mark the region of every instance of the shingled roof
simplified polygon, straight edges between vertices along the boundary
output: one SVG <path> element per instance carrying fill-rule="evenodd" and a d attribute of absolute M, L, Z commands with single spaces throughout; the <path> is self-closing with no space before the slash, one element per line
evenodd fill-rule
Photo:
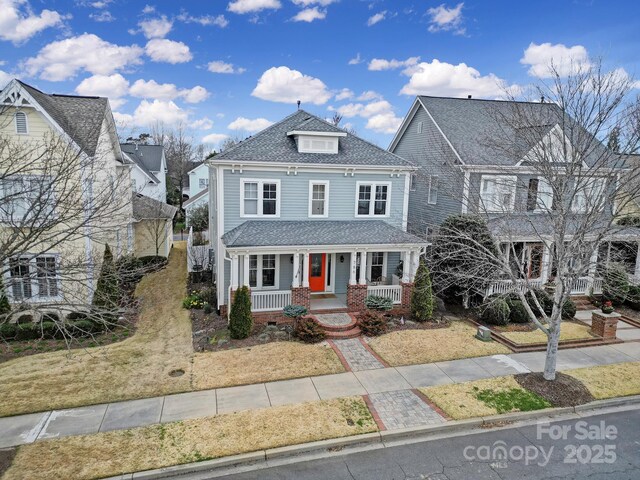
<path fill-rule="evenodd" d="M 47 94 L 25 83 L 18 80 L 18 82 L 48 114 L 71 138 L 87 155 L 91 156 L 95 154 L 102 126 L 108 106 L 108 99 L 103 97 L 74 96 L 53 94 Z"/>
<path fill-rule="evenodd" d="M 120 145 L 122 151 L 128 154 L 135 162 L 142 169 L 147 173 L 160 172 L 162 168 L 163 145 L 149 145 L 130 143 L 125 143 Z"/>
<path fill-rule="evenodd" d="M 299 110 L 291 115 L 210 159 L 210 163 L 225 162 L 265 162 L 301 164 L 325 164 L 367 166 L 386 166 L 402 168 L 409 168 L 413 165 L 404 159 L 335 126 L 318 117 L 303 110 Z M 286 134 L 291 131 L 326 132 L 334 132 L 343 135 L 339 139 L 338 154 L 308 153 L 302 153 L 298 152 L 295 138 Z"/>
<path fill-rule="evenodd" d="M 165 203 L 135 192 L 132 195 L 132 200 L 133 218 L 138 221 L 144 220 L 173 219 L 177 211 L 177 207 L 169 205 Z"/>

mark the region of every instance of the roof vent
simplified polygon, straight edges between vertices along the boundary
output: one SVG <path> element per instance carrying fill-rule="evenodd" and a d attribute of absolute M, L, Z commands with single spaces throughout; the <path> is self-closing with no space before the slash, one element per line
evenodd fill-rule
<path fill-rule="evenodd" d="M 541 97 L 541 103 L 545 103 L 545 97 L 543 94 Z"/>
<path fill-rule="evenodd" d="M 468 99 L 472 99 L 472 95 L 468 95 L 467 98 Z"/>
<path fill-rule="evenodd" d="M 298 111 L 300 109 L 301 101 L 299 100 L 297 100 L 297 107 Z"/>

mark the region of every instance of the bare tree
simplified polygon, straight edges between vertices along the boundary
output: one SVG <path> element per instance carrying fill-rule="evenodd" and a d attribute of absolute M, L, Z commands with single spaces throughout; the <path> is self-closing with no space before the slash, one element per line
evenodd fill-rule
<path fill-rule="evenodd" d="M 142 236 L 144 242 L 153 245 L 155 256 L 160 256 L 162 249 L 167 247 L 169 235 L 172 235 L 172 221 L 177 211 L 176 207 L 167 204 L 134 192 L 132 201 L 133 207 L 133 215 L 138 224 L 136 228 L 136 236 Z"/>
<path fill-rule="evenodd" d="M 572 73 L 565 77 L 555 66 L 550 66 L 550 81 L 533 86 L 527 97 L 536 101 L 522 102 L 507 94 L 510 102 L 497 102 L 485 120 L 488 134 L 481 141 L 490 157 L 484 164 L 491 165 L 491 174 L 480 180 L 481 169 L 474 172 L 449 159 L 449 177 L 441 180 L 440 192 L 448 191 L 445 181 L 465 186 L 463 202 L 470 213 L 487 222 L 495 238 L 493 243 L 465 228 L 458 228 L 456 222 L 445 222 L 446 229 L 434 224 L 432 271 L 439 276 L 439 291 L 454 287 L 466 297 L 517 295 L 531 320 L 547 337 L 547 345 L 544 379 L 554 380 L 563 306 L 573 291 L 593 289 L 603 262 L 598 257 L 599 248 L 614 240 L 630 240 L 637 245 L 639 232 L 617 224 L 617 213 L 639 196 L 639 168 L 629 168 L 629 154 L 637 151 L 640 139 L 640 103 L 631 94 L 632 80 L 616 71 L 605 71 L 600 60 L 587 65 L 575 65 Z M 539 295 L 543 280 L 552 300 L 552 307 L 543 305 Z M 613 135 L 616 149 L 604 145 Z"/>

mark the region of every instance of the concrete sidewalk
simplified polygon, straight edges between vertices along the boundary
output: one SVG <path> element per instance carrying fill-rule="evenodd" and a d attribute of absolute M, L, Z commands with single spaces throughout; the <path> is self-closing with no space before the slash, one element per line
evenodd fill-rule
<path fill-rule="evenodd" d="M 358 395 L 367 395 L 374 402 L 386 401 L 417 407 L 409 409 L 420 424 L 431 423 L 439 420 L 415 402 L 411 395 L 414 389 L 436 385 L 458 383 L 485 378 L 543 370 L 545 352 L 506 354 L 410 366 L 379 368 L 329 375 L 201 391 L 40 413 L 0 418 L 0 448 L 30 443 L 38 440 L 123 429 L 259 408 Z M 640 361 L 640 341 L 622 344 L 562 350 L 558 353 L 558 369 L 562 370 L 624 362 Z M 407 426 L 404 420 L 390 416 L 388 428 L 400 428 L 394 425 Z"/>

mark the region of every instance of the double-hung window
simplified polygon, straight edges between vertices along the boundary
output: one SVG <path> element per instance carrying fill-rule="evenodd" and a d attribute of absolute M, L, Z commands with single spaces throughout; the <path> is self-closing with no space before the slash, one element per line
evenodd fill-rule
<path fill-rule="evenodd" d="M 255 180 L 243 179 L 241 182 L 241 217 L 248 217 L 265 216 L 278 217 L 280 212 L 280 180 Z"/>
<path fill-rule="evenodd" d="M 199 178 L 199 187 L 200 189 L 204 189 L 208 187 L 208 178 Z"/>
<path fill-rule="evenodd" d="M 254 288 L 263 289 L 278 288 L 278 276 L 279 264 L 277 255 L 273 254 L 267 254 L 263 255 L 249 255 L 249 286 Z"/>
<path fill-rule="evenodd" d="M 25 300 L 45 300 L 55 298 L 59 296 L 59 279 L 57 259 L 54 255 L 46 255 L 32 258 L 22 257 L 18 257 L 10 259 L 9 264 L 9 279 L 10 287 L 9 291 L 14 302 L 19 302 Z"/>
<path fill-rule="evenodd" d="M 438 176 L 430 176 L 429 183 L 428 200 L 428 204 L 434 205 L 437 204 L 438 192 Z"/>
<path fill-rule="evenodd" d="M 373 183 L 357 182 L 356 216 L 389 216 L 389 208 L 391 184 L 387 182 L 383 183 Z"/>
<path fill-rule="evenodd" d="M 605 178 L 576 178 L 576 186 L 572 202 L 571 209 L 574 213 L 586 213 L 593 210 L 600 211 L 603 207 L 606 199 L 605 184 Z"/>
<path fill-rule="evenodd" d="M 543 178 L 538 177 L 536 178 L 531 178 L 528 184 L 526 210 L 532 212 L 548 211 L 552 209 L 553 201 L 553 191 L 549 182 Z"/>
<path fill-rule="evenodd" d="M 516 183 L 517 178 L 514 176 L 490 175 L 492 176 L 483 175 L 481 181 L 480 197 L 481 203 L 480 207 L 485 209 L 488 212 L 500 212 L 513 210 L 515 198 Z"/>
<path fill-rule="evenodd" d="M 371 282 L 378 282 L 383 280 L 384 276 L 386 259 L 384 252 L 371 252 L 370 255 L 370 259 L 368 276 Z"/>
<path fill-rule="evenodd" d="M 329 182 L 324 181 L 320 182 L 316 181 L 310 181 L 309 186 L 309 217 L 328 217 Z"/>
<path fill-rule="evenodd" d="M 46 221 L 48 217 L 53 211 L 55 200 L 53 187 L 51 184 L 50 177 L 44 176 L 16 176 L 0 180 L 0 220 L 11 221 L 13 222 L 31 219 L 35 208 L 37 218 Z"/>

